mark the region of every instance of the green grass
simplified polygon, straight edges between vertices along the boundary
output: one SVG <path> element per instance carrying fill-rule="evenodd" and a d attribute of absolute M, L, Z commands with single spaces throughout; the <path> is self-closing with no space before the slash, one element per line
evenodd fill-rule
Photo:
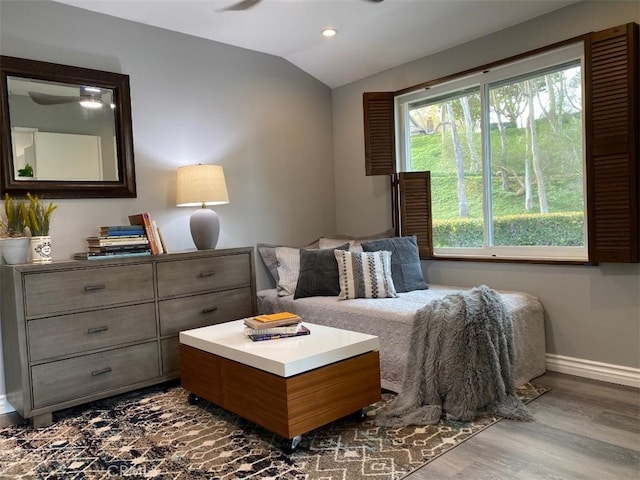
<path fill-rule="evenodd" d="M 504 157 L 500 158 L 500 139 L 498 131 L 492 131 L 491 146 L 493 161 L 491 176 L 492 188 L 492 208 L 495 225 L 496 244 L 511 245 L 579 245 L 584 242 L 582 213 L 583 203 L 582 161 L 579 153 L 581 142 L 576 124 L 569 124 L 561 135 L 552 133 L 547 122 L 540 122 L 538 128 L 541 163 L 545 176 L 546 196 L 550 214 L 542 218 L 536 215 L 540 213 L 537 184 L 532 170 L 532 202 L 530 210 L 525 209 L 525 195 L 522 186 L 525 176 L 525 158 L 531 157 L 524 129 L 512 128 L 506 130 L 507 146 Z M 431 174 L 432 210 L 435 246 L 482 246 L 483 189 L 481 172 L 470 173 L 470 155 L 465 141 L 462 145 L 465 173 L 464 181 L 468 210 L 467 220 L 460 217 L 457 185 L 456 166 L 450 138 L 438 134 L 411 137 L 411 156 L 414 170 L 429 170 Z M 503 190 L 500 166 L 505 166 L 509 174 L 509 191 Z M 480 157 L 480 134 L 474 134 L 474 148 Z"/>
<path fill-rule="evenodd" d="M 578 178 L 559 178 L 547 180 L 547 199 L 550 213 L 571 212 L 581 209 L 583 199 L 582 192 L 582 181 Z M 457 181 L 455 177 L 440 177 L 432 175 L 431 179 L 432 199 L 432 218 L 445 219 L 459 218 L 459 212 L 457 190 Z M 494 178 L 492 182 L 493 196 L 492 200 L 494 216 L 514 215 L 528 213 L 539 213 L 539 200 L 534 188 L 532 209 L 528 211 L 525 208 L 525 196 L 513 191 L 503 192 L 500 178 Z M 465 182 L 469 214 L 469 218 L 482 218 L 483 214 L 482 195 L 482 178 L 478 176 L 466 176 Z"/>
<path fill-rule="evenodd" d="M 573 152 L 573 144 L 564 137 L 560 138 L 552 133 L 546 123 L 542 122 L 538 127 L 539 141 L 542 152 L 542 167 L 545 173 L 545 182 L 550 213 L 581 210 L 583 200 L 581 160 Z M 431 173 L 433 218 L 450 219 L 459 218 L 459 210 L 457 190 L 456 167 L 450 139 L 437 135 L 412 136 L 411 144 L 413 170 L 429 170 Z M 499 165 L 500 161 L 495 159 L 492 173 L 493 211 L 495 217 L 539 212 L 537 185 L 533 183 L 533 202 L 532 209 L 528 211 L 524 207 L 525 198 L 520 185 L 515 179 L 511 177 L 509 191 L 503 191 Z M 529 154 L 524 130 L 515 128 L 506 129 L 507 145 L 504 159 L 508 170 L 515 173 L 524 183 L 524 160 Z M 482 174 L 470 174 L 470 157 L 466 143 L 464 141 L 462 147 L 465 160 L 465 186 L 470 218 L 482 218 Z M 496 130 L 492 135 L 492 150 L 496 159 L 500 149 L 500 139 Z M 480 152 L 480 134 L 474 134 L 475 150 Z"/>

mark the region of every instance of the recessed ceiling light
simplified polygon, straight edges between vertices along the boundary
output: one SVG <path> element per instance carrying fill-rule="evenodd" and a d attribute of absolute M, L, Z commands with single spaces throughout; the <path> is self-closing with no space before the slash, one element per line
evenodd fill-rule
<path fill-rule="evenodd" d="M 337 30 L 333 28 L 326 28 L 321 31 L 321 32 L 324 37 L 332 37 L 336 35 L 337 34 Z"/>
<path fill-rule="evenodd" d="M 84 99 L 79 102 L 81 106 L 87 108 L 92 109 L 96 109 L 100 108 L 104 105 L 103 104 L 100 100 L 93 98 L 86 98 L 88 99 Z"/>

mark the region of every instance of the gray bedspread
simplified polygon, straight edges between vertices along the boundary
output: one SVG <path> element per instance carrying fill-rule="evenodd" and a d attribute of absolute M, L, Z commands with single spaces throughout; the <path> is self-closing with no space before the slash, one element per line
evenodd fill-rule
<path fill-rule="evenodd" d="M 400 391 L 410 343 L 413 321 L 415 312 L 432 301 L 466 289 L 458 287 L 437 285 L 430 285 L 428 290 L 417 290 L 399 294 L 397 298 L 340 300 L 336 297 L 311 297 L 294 300 L 293 296 L 279 297 L 276 288 L 258 291 L 258 305 L 260 313 L 271 313 L 279 311 L 288 311 L 299 314 L 303 321 L 375 335 L 380 339 L 381 384 L 383 388 L 396 392 Z M 545 369 L 545 343 L 543 307 L 535 296 L 526 293 L 500 291 L 501 297 L 512 318 L 514 331 L 515 349 L 515 367 L 516 387 L 544 373 Z"/>

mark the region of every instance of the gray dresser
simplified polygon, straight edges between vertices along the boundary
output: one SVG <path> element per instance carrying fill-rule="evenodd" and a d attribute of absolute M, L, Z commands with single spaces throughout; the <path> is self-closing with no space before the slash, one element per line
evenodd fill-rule
<path fill-rule="evenodd" d="M 1 301 L 2 339 L 7 399 L 20 415 L 29 419 L 35 427 L 51 424 L 53 411 L 179 377 L 178 333 L 183 330 L 234 320 L 256 314 L 256 292 L 253 247 L 190 252 L 126 259 L 56 262 L 43 265 L 2 265 Z"/>

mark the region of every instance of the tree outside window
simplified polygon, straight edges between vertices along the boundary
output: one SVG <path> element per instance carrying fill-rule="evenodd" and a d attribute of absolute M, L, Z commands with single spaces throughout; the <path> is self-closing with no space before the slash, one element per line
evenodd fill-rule
<path fill-rule="evenodd" d="M 586 247 L 584 217 L 585 206 L 582 107 L 582 69 L 579 60 L 485 83 L 472 78 L 473 84 L 443 95 L 424 95 L 407 103 L 407 171 L 431 171 L 433 243 L 435 249 L 464 249 L 502 247 L 580 247 L 584 251 Z"/>

